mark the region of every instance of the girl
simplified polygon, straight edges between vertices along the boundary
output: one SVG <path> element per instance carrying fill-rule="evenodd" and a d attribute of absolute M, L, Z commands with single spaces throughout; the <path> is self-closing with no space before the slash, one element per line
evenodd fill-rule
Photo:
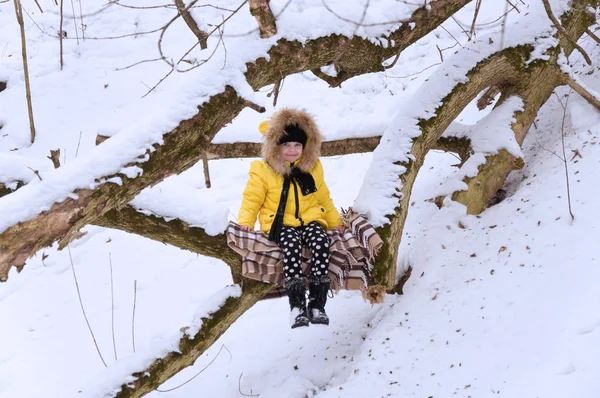
<path fill-rule="evenodd" d="M 254 226 L 258 215 L 261 230 L 269 234 L 269 239 L 277 243 L 284 253 L 284 287 L 288 290 L 292 327 L 307 326 L 311 323 L 329 325 L 329 319 L 324 309 L 330 284 L 328 273 L 329 263 L 329 239 L 326 230 L 337 229 L 343 233 L 343 224 L 330 196 L 329 190 L 324 180 L 323 168 L 319 159 L 322 137 L 313 118 L 303 110 L 283 109 L 273 114 L 269 123 L 263 122 L 259 128 L 266 138 L 262 148 L 264 160 L 251 162 L 248 182 L 243 194 L 243 199 L 238 218 L 238 224 L 245 230 L 250 231 Z M 301 267 L 303 245 L 308 246 L 311 252 L 308 307 L 306 303 L 306 283 Z"/>

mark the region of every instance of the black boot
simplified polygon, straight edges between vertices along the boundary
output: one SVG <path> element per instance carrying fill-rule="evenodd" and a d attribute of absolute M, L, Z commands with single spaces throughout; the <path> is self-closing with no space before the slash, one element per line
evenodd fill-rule
<path fill-rule="evenodd" d="M 328 275 L 316 276 L 311 276 L 309 279 L 309 294 L 308 313 L 308 317 L 311 323 L 316 324 L 329 325 L 329 319 L 324 310 L 330 285 L 330 279 Z"/>
<path fill-rule="evenodd" d="M 306 287 L 304 278 L 293 278 L 283 284 L 287 290 L 291 311 L 290 317 L 291 329 L 305 326 L 309 326 L 309 320 L 306 307 Z"/>

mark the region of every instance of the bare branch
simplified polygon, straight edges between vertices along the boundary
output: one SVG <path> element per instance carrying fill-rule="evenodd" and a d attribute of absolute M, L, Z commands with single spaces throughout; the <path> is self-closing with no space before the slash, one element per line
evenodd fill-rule
<path fill-rule="evenodd" d="M 14 5 L 16 17 L 20 28 L 22 51 L 22 56 L 24 71 L 25 86 L 30 128 L 30 141 L 32 145 L 34 143 L 36 134 L 33 114 L 31 94 L 29 71 L 28 64 L 25 31 L 21 1 L 19 0 L 14 0 Z"/>
<path fill-rule="evenodd" d="M 478 16 L 482 1 L 483 0 L 477 0 L 477 2 L 475 8 L 474 15 L 470 30 L 469 34 L 471 39 L 473 37 L 475 32 L 475 28 L 477 17 Z"/>
<path fill-rule="evenodd" d="M 588 28 L 587 28 L 585 32 L 589 35 L 588 36 L 598 43 L 600 44 L 600 38 L 596 35 Z"/>
<path fill-rule="evenodd" d="M 198 26 L 196 22 L 188 11 L 190 6 L 186 7 L 182 0 L 174 0 L 178 10 L 183 19 L 191 30 L 196 36 L 198 39 L 201 49 L 206 49 L 207 45 L 208 33 L 201 30 Z"/>
<path fill-rule="evenodd" d="M 579 84 L 573 79 L 569 76 L 565 74 L 565 80 L 568 85 L 577 93 L 581 96 L 593 106 L 600 111 L 600 99 L 597 98 L 592 94 L 584 87 Z"/>
<path fill-rule="evenodd" d="M 548 0 L 542 0 L 544 7 L 549 18 L 560 33 L 570 44 L 580 52 L 586 61 L 588 65 L 593 64 L 589 56 L 583 48 L 573 39 L 556 18 L 552 12 L 552 10 Z"/>

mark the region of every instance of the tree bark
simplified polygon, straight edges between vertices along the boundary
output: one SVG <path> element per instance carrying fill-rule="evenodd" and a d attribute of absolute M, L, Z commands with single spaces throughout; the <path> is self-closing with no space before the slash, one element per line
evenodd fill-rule
<path fill-rule="evenodd" d="M 270 8 L 269 4 L 270 0 L 250 0 L 249 2 L 251 15 L 255 17 L 257 21 L 259 28 L 261 38 L 269 38 L 277 33 L 276 20 Z"/>
<path fill-rule="evenodd" d="M 135 164 L 143 169 L 143 174 L 133 179 L 118 175 L 124 181 L 121 186 L 104 183 L 94 190 L 82 189 L 75 192 L 77 199 L 68 199 L 60 203 L 55 203 L 50 209 L 29 220 L 10 227 L 0 233 L 0 281 L 6 281 L 11 265 L 20 269 L 24 266 L 26 259 L 41 248 L 60 240 L 60 248 L 64 247 L 79 229 L 112 209 L 125 206 L 140 191 L 161 181 L 170 175 L 182 172 L 197 162 L 217 132 L 237 115 L 246 104 L 231 87 L 226 87 L 223 92 L 216 94 L 200 107 L 197 115 L 180 123 L 178 127 L 163 136 L 163 145 L 155 145 L 155 150 L 148 154 L 149 161 Z M 409 20 L 383 40 L 394 45 L 380 46 L 373 44 L 371 40 L 354 37 L 350 39 L 339 35 L 333 35 L 309 41 L 304 44 L 294 41 L 280 40 L 268 52 L 269 58 L 259 58 L 254 63 L 247 63 L 246 80 L 255 90 L 278 81 L 284 76 L 325 65 L 335 58 L 346 70 L 365 73 L 381 70 L 383 61 L 402 50 L 431 31 L 471 0 L 438 0 L 416 10 Z M 104 176 L 108 179 L 115 176 Z"/>

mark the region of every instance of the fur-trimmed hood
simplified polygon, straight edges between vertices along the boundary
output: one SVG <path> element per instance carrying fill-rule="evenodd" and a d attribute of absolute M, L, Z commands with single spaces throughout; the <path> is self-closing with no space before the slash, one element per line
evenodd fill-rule
<path fill-rule="evenodd" d="M 307 141 L 303 149 L 302 155 L 296 166 L 303 172 L 310 172 L 314 167 L 320 155 L 321 148 L 322 136 L 312 116 L 303 110 L 287 108 L 283 108 L 272 115 L 265 133 L 266 138 L 262 148 L 262 155 L 271 168 L 278 174 L 283 176 L 290 173 L 290 168 L 288 164 L 280 155 L 279 141 L 285 134 L 284 130 L 287 125 L 297 124 L 306 133 Z"/>

